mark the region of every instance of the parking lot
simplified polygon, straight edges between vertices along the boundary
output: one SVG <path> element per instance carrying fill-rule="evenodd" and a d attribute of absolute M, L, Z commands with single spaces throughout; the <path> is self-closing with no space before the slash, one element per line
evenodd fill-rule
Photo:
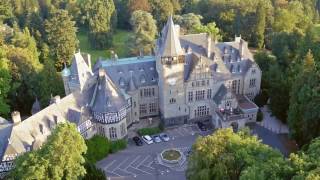
<path fill-rule="evenodd" d="M 157 156 L 160 153 L 165 149 L 171 148 L 175 148 L 179 149 L 186 155 L 189 150 L 197 137 L 198 136 L 203 134 L 196 125 L 185 125 L 178 127 L 174 127 L 167 129 L 164 131 L 171 139 L 167 142 L 154 143 L 150 145 L 144 143 L 143 146 L 137 146 L 132 142 L 128 144 L 130 144 L 128 148 L 118 153 L 109 155 L 108 157 L 98 162 L 97 165 L 99 168 L 103 169 L 109 179 L 144 179 L 148 180 L 157 179 L 174 179 L 181 180 L 185 179 L 185 171 L 187 167 L 187 161 L 180 166 L 172 169 L 158 163 Z"/>

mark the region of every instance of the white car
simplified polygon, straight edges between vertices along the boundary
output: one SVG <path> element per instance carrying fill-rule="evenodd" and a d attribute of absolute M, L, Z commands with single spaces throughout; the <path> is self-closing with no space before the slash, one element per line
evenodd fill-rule
<path fill-rule="evenodd" d="M 152 144 L 153 143 L 153 139 L 148 135 L 144 135 L 146 136 L 142 136 L 142 138 L 145 142 L 147 144 Z"/>
<path fill-rule="evenodd" d="M 170 140 L 169 136 L 167 135 L 168 134 L 162 133 L 159 135 L 162 140 L 166 142 Z"/>
<path fill-rule="evenodd" d="M 153 136 L 153 139 L 155 143 L 160 143 L 161 141 L 160 137 L 158 135 L 154 135 L 156 136 Z"/>

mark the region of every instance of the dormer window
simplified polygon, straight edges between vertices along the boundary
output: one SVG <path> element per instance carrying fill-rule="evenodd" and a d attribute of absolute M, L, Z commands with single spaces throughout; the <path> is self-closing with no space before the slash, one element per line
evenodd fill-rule
<path fill-rule="evenodd" d="M 138 69 L 142 72 L 145 70 L 142 68 Z"/>
<path fill-rule="evenodd" d="M 153 71 L 154 69 L 154 67 L 150 67 L 150 70 Z"/>
<path fill-rule="evenodd" d="M 39 130 L 41 134 L 44 134 L 44 128 L 42 124 L 39 124 Z"/>
<path fill-rule="evenodd" d="M 145 76 L 141 76 L 140 81 L 143 85 L 146 81 L 146 80 Z"/>
<path fill-rule="evenodd" d="M 125 80 L 122 78 L 120 78 L 119 83 L 121 87 L 125 86 Z"/>

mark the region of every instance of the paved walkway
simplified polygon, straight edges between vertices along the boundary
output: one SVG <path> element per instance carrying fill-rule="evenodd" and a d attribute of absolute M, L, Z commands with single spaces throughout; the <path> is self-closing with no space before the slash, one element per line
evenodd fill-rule
<path fill-rule="evenodd" d="M 269 109 L 267 105 L 263 107 L 262 106 L 261 110 L 264 116 L 263 120 L 262 122 L 258 122 L 256 123 L 271 131 L 277 134 L 288 134 L 289 132 L 289 130 L 286 124 L 284 124 L 274 116 L 271 115 L 271 111 Z"/>

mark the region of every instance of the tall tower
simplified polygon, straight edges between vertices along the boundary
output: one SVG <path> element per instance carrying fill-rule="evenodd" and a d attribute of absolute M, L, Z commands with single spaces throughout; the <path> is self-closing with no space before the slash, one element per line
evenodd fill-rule
<path fill-rule="evenodd" d="M 69 95 L 71 92 L 69 84 L 70 77 L 71 73 L 69 69 L 67 67 L 65 63 L 65 66 L 61 74 L 62 76 L 63 81 L 64 85 L 65 93 L 67 95 Z"/>
<path fill-rule="evenodd" d="M 157 42 L 156 53 L 157 60 L 156 64 L 159 77 L 159 105 L 162 119 L 165 125 L 181 124 L 187 121 L 188 115 L 188 110 L 185 101 L 184 74 L 184 54 L 180 44 L 179 37 L 179 33 L 176 29 L 173 22 L 171 15 L 168 19 L 167 23 L 163 29 L 160 37 Z"/>

